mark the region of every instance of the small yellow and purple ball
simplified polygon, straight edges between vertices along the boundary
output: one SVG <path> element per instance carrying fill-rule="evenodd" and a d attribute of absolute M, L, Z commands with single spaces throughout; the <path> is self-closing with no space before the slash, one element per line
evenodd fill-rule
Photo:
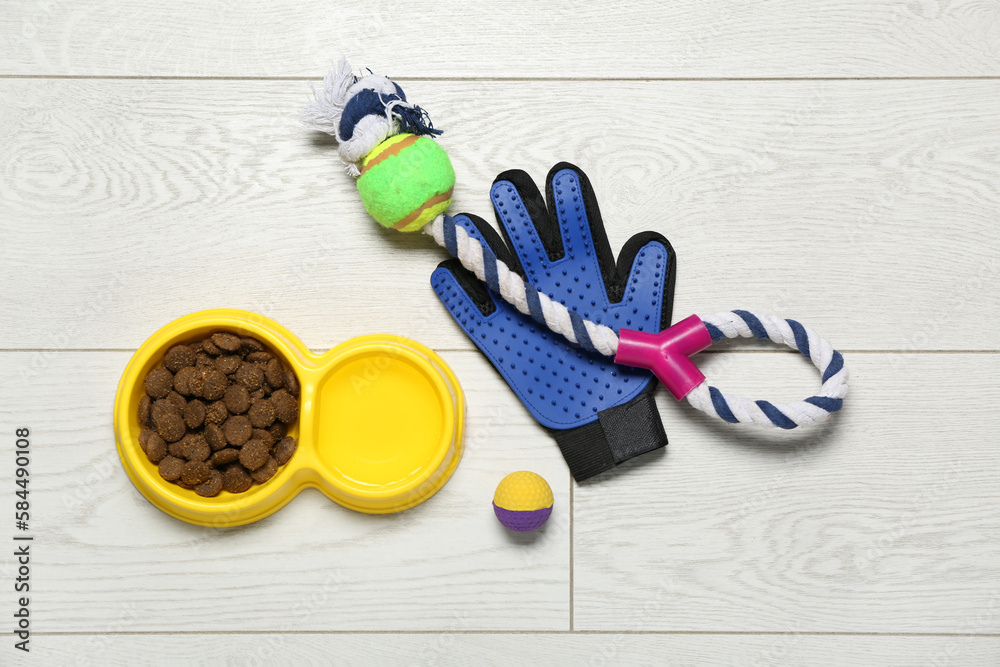
<path fill-rule="evenodd" d="M 361 174 L 357 181 L 358 190 L 366 210 L 382 226 L 406 232 L 416 231 L 447 210 L 451 202 L 455 179 L 455 174 L 448 155 L 438 143 L 428 137 L 409 134 L 400 134 L 388 138 L 373 149 L 362 161 Z"/>
<path fill-rule="evenodd" d="M 550 486 L 542 477 L 532 472 L 520 471 L 509 474 L 501 481 L 496 490 L 493 502 L 494 512 L 501 524 L 512 531 L 525 532 L 536 530 L 545 524 L 551 514 L 554 500 Z"/>

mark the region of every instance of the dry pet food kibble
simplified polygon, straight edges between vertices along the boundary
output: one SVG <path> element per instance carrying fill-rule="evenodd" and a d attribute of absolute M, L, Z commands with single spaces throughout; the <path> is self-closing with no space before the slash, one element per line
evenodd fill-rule
<path fill-rule="evenodd" d="M 206 408 L 204 403 L 198 399 L 192 399 L 185 407 L 183 413 L 183 417 L 188 428 L 193 430 L 202 426 L 205 420 L 206 414 Z"/>
<path fill-rule="evenodd" d="M 170 392 L 173 387 L 173 377 L 169 370 L 165 368 L 154 368 L 147 376 L 145 380 L 144 387 L 148 395 L 153 398 L 163 398 Z"/>
<path fill-rule="evenodd" d="M 242 465 L 249 471 L 253 471 L 261 467 L 266 462 L 269 455 L 269 449 L 264 441 L 257 439 L 250 439 L 241 449 L 239 460 Z"/>
<path fill-rule="evenodd" d="M 272 448 L 276 441 L 272 435 L 268 430 L 260 429 L 252 429 L 252 437 L 263 440 L 267 445 L 269 449 Z"/>
<path fill-rule="evenodd" d="M 274 457 L 269 455 L 264 465 L 249 473 L 256 483 L 262 484 L 271 478 L 276 472 L 278 468 L 278 465 Z"/>
<path fill-rule="evenodd" d="M 140 399 L 138 405 L 138 421 L 141 427 L 147 427 L 152 425 L 151 416 L 151 398 L 145 394 Z"/>
<path fill-rule="evenodd" d="M 204 399 L 211 401 L 222 399 L 228 386 L 228 378 L 221 372 L 215 369 L 206 371 L 203 375 L 202 395 Z"/>
<path fill-rule="evenodd" d="M 163 364 L 171 373 L 176 373 L 182 368 L 195 365 L 195 354 L 185 345 L 175 345 L 168 350 L 164 356 Z"/>
<path fill-rule="evenodd" d="M 230 333 L 216 333 L 211 338 L 211 342 L 215 344 L 219 349 L 228 352 L 235 352 L 241 349 L 242 344 L 239 337 Z"/>
<path fill-rule="evenodd" d="M 245 468 L 240 463 L 232 463 L 227 466 L 223 472 L 223 489 L 231 493 L 241 493 L 249 489 L 253 483 L 253 479 Z"/>
<path fill-rule="evenodd" d="M 251 438 L 252 432 L 252 427 L 250 422 L 244 415 L 234 415 L 225 422 L 224 429 L 225 438 L 228 443 L 236 447 L 241 447 Z"/>
<path fill-rule="evenodd" d="M 244 363 L 235 374 L 236 380 L 252 392 L 262 388 L 264 383 L 265 377 L 263 369 L 256 363 Z"/>
<path fill-rule="evenodd" d="M 230 414 L 239 415 L 245 413 L 249 408 L 251 404 L 250 394 L 244 385 L 237 384 L 231 384 L 227 389 L 224 398 L 224 402 Z"/>
<path fill-rule="evenodd" d="M 291 457 L 293 455 L 297 445 L 295 438 L 286 435 L 274 448 L 274 455 L 276 460 L 279 465 L 284 465 Z"/>
<path fill-rule="evenodd" d="M 243 362 L 239 356 L 235 355 L 228 355 L 219 357 L 215 361 L 215 367 L 220 372 L 227 375 L 234 373 L 240 368 Z"/>
<path fill-rule="evenodd" d="M 217 401 L 207 406 L 205 421 L 211 424 L 220 425 L 225 422 L 229 415 L 228 411 L 223 401 Z"/>
<path fill-rule="evenodd" d="M 209 423 L 205 426 L 204 435 L 213 451 L 222 449 L 227 445 L 223 430 L 216 424 Z"/>
<path fill-rule="evenodd" d="M 159 464 L 158 469 L 159 473 L 165 480 L 172 481 L 179 479 L 183 471 L 185 463 L 182 459 L 171 456 L 166 456 Z"/>
<path fill-rule="evenodd" d="M 216 467 L 235 462 L 239 459 L 240 450 L 236 448 L 224 448 L 214 453 L 210 460 L 210 464 Z"/>
<path fill-rule="evenodd" d="M 158 434 L 168 443 L 179 441 L 185 434 L 186 430 L 186 426 L 183 420 L 179 415 L 172 413 L 164 414 L 160 419 L 155 420 Z"/>
<path fill-rule="evenodd" d="M 264 398 L 260 400 L 252 405 L 249 410 L 248 414 L 250 422 L 255 428 L 266 428 L 272 425 L 276 418 L 276 409 L 269 399 Z"/>
<path fill-rule="evenodd" d="M 222 490 L 223 484 L 223 475 L 216 469 L 211 469 L 209 478 L 204 482 L 194 487 L 195 492 L 204 497 L 212 497 L 216 495 Z"/>
<path fill-rule="evenodd" d="M 297 420 L 299 384 L 294 372 L 284 367 L 278 355 L 272 352 L 259 340 L 226 332 L 217 332 L 205 338 L 188 344 L 175 344 L 165 352 L 161 364 L 149 371 L 144 381 L 145 394 L 139 400 L 136 413 L 140 428 L 139 446 L 164 479 L 204 497 L 214 497 L 222 491 L 241 493 L 270 480 L 293 455 L 297 446 L 295 438 L 287 435 L 288 428 Z"/>

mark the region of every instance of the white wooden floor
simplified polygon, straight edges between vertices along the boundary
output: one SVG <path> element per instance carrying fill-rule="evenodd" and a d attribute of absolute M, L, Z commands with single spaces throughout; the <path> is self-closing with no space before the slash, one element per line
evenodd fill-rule
<path fill-rule="evenodd" d="M 4 2 L 0 14 L 0 517 L 12 515 L 14 427 L 32 428 L 32 653 L 13 650 L 13 549 L 0 548 L 0 664 L 558 664 L 1000 665 L 1000 387 L 1000 4 L 994 0 L 582 2 L 411 3 L 287 0 L 165 3 L 148 0 Z M 574 485 L 556 447 L 452 322 L 429 288 L 428 275 L 443 255 L 429 240 L 382 233 L 366 216 L 330 142 L 302 130 L 297 115 L 309 88 L 341 54 L 400 80 L 411 98 L 430 110 L 458 172 L 455 208 L 491 217 L 487 189 L 500 170 L 520 166 L 540 180 L 559 159 L 575 162 L 592 177 L 615 248 L 638 230 L 656 229 L 669 237 L 679 256 L 675 316 L 745 307 L 797 317 L 843 350 L 854 381 L 846 412 L 819 430 L 776 438 L 720 426 L 659 394 L 670 447 L 591 481 Z M 209 530 L 174 521 L 144 500 L 127 479 L 115 454 L 111 413 L 116 384 L 131 353 L 161 324 L 204 307 L 248 308 L 277 319 L 319 351 L 359 334 L 384 331 L 409 336 L 438 349 L 459 375 L 469 398 L 469 449 L 450 484 L 425 505 L 392 517 L 354 514 L 309 491 L 271 518 L 240 529 Z M 815 371 L 796 355 L 744 344 L 699 360 L 719 384 L 748 395 L 793 399 L 816 385 Z M 557 504 L 547 529 L 533 537 L 511 536 L 491 516 L 492 491 L 504 473 L 535 469 L 551 483 Z M 13 518 L 0 524 L 0 542 L 14 536 Z"/>

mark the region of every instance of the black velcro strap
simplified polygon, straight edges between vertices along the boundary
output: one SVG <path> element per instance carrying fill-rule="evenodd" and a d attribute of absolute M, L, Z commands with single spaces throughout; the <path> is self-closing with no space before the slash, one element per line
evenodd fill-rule
<path fill-rule="evenodd" d="M 602 425 L 608 441 L 608 446 L 617 464 L 641 454 L 667 446 L 667 437 L 651 391 L 647 391 L 628 403 L 611 408 L 599 413 L 599 420 Z"/>
<path fill-rule="evenodd" d="M 550 430 L 555 439 L 574 478 L 578 482 L 596 475 L 613 467 L 616 463 L 607 442 L 602 425 L 599 420 L 589 424 L 568 430 Z"/>
<path fill-rule="evenodd" d="M 579 482 L 605 471 L 624 461 L 644 453 L 665 447 L 667 438 L 651 391 L 646 391 L 628 403 L 610 408 L 600 413 L 597 421 L 574 429 L 550 431 L 557 442 L 575 480 Z"/>

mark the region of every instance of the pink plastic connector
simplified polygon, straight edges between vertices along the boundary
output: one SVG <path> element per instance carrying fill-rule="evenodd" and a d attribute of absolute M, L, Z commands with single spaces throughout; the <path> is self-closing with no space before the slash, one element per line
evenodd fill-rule
<path fill-rule="evenodd" d="M 619 345 L 615 363 L 651 370 L 679 402 L 693 389 L 706 379 L 689 357 L 711 346 L 712 339 L 702 320 L 697 315 L 692 315 L 658 333 L 652 334 L 626 329 L 619 330 Z"/>

